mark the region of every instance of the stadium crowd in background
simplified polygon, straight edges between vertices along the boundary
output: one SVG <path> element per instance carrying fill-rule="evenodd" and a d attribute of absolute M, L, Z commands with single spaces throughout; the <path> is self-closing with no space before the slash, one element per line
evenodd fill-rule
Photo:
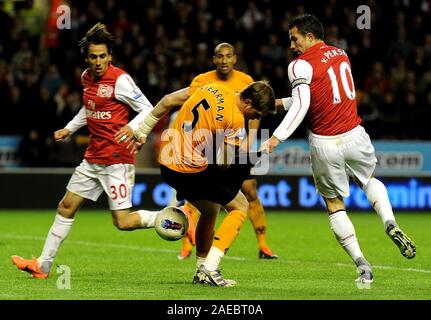
<path fill-rule="evenodd" d="M 430 1 L 394 0 L 390 2 L 329 0 L 316 2 L 300 0 L 277 3 L 277 8 L 268 0 L 228 0 L 214 1 L 204 0 L 184 1 L 180 0 L 108 1 L 56 2 L 68 5 L 71 10 L 71 28 L 47 32 L 49 7 L 50 1 L 46 0 L 0 1 L 0 92 L 1 106 L 0 135 L 23 135 L 22 160 L 27 166 L 74 166 L 79 164 L 86 140 L 73 140 L 71 144 L 53 144 L 52 133 L 75 115 L 82 105 L 80 77 L 85 67 L 77 49 L 80 36 L 93 25 L 100 21 L 106 24 L 116 37 L 114 64 L 129 71 L 138 86 L 142 88 L 151 102 L 158 101 L 165 94 L 187 86 L 195 75 L 211 69 L 212 47 L 224 41 L 234 44 L 238 55 L 238 69 L 247 73 L 257 80 L 269 80 L 277 96 L 288 96 L 291 89 L 286 70 L 291 59 L 288 23 L 295 15 L 306 11 L 316 14 L 325 26 L 325 42 L 345 49 L 351 61 L 359 105 L 358 110 L 364 126 L 373 139 L 431 139 L 427 121 L 431 115 L 431 7 Z M 358 18 L 357 7 L 362 4 L 369 5 L 371 12 L 371 29 L 358 29 L 356 23 Z M 274 130 L 285 114 L 280 113 L 262 118 L 262 127 Z M 304 128 L 296 132 L 295 137 L 304 138 Z M 58 148 L 67 149 L 58 153 Z M 164 128 L 161 122 L 159 131 Z"/>

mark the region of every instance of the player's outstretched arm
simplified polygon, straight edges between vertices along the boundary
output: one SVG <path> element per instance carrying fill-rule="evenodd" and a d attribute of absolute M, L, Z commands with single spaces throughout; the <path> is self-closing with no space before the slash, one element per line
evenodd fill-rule
<path fill-rule="evenodd" d="M 283 108 L 286 111 L 288 111 L 292 105 L 293 101 L 293 98 L 291 97 L 285 97 L 287 98 L 277 99 L 276 100 L 276 108 L 279 109 Z"/>
<path fill-rule="evenodd" d="M 81 107 L 79 111 L 71 121 L 62 129 L 58 130 L 54 132 L 54 137 L 55 141 L 61 141 L 65 139 L 87 124 L 86 117 L 86 111 L 85 107 Z"/>
<path fill-rule="evenodd" d="M 71 135 L 70 130 L 64 128 L 59 130 L 58 130 L 54 132 L 54 137 L 55 141 L 61 141 L 65 139 Z"/>
<path fill-rule="evenodd" d="M 174 107 L 178 106 L 182 106 L 190 96 L 189 92 L 189 88 L 184 88 L 171 93 L 166 95 L 159 101 L 151 113 L 152 113 L 155 117 L 160 119 Z"/>
<path fill-rule="evenodd" d="M 271 136 L 269 139 L 262 143 L 259 149 L 260 152 L 267 153 L 272 153 L 275 148 L 279 145 L 281 141 L 277 138 L 275 136 Z"/>
<path fill-rule="evenodd" d="M 136 154 L 145 143 L 148 135 L 161 118 L 174 107 L 182 104 L 190 97 L 188 87 L 166 95 L 148 114 L 145 110 L 146 115 L 144 119 L 135 130 L 130 123 L 115 133 L 114 138 L 117 143 L 128 143 L 126 148 L 129 149 L 132 154 Z M 135 119 L 136 119 L 140 116 L 138 115 Z"/>
<path fill-rule="evenodd" d="M 139 125 L 138 129 L 134 130 L 134 137 L 138 142 L 145 143 L 146 138 L 160 119 L 174 107 L 182 104 L 190 97 L 188 87 L 183 89 L 179 90 L 172 93 L 164 96 L 154 108 Z"/>

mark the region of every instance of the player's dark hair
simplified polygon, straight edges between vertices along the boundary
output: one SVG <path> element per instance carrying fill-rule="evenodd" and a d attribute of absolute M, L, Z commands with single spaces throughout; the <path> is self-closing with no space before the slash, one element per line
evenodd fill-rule
<path fill-rule="evenodd" d="M 236 55 L 234 46 L 229 43 L 225 42 L 223 42 L 219 44 L 215 47 L 214 52 L 214 56 L 216 56 L 222 47 L 227 47 L 231 48 L 231 49 L 234 55 L 235 53 Z"/>
<path fill-rule="evenodd" d="M 318 21 L 317 17 L 311 14 L 303 14 L 296 16 L 289 24 L 289 29 L 291 29 L 296 26 L 300 34 L 304 36 L 308 33 L 312 33 L 317 39 L 322 40 L 324 36 L 324 30 L 323 26 L 319 20 Z"/>
<path fill-rule="evenodd" d="M 79 42 L 80 52 L 86 57 L 88 53 L 88 49 L 90 44 L 105 44 L 107 47 L 109 53 L 112 54 L 114 43 L 115 38 L 112 34 L 107 31 L 106 25 L 99 22 L 99 23 L 95 24 L 92 28 L 88 30 L 86 34 Z"/>
<path fill-rule="evenodd" d="M 271 113 L 275 112 L 276 109 L 275 104 L 275 96 L 274 92 L 272 88 L 267 81 L 255 81 L 243 90 L 241 91 L 240 96 L 241 100 L 249 99 L 251 100 L 253 107 L 264 114 Z"/>

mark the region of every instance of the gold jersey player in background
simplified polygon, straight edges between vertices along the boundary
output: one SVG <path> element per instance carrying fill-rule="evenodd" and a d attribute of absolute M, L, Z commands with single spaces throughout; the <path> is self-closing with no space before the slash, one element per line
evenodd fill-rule
<path fill-rule="evenodd" d="M 223 42 L 217 45 L 214 51 L 213 62 L 217 69 L 196 76 L 189 87 L 190 94 L 203 84 L 211 82 L 216 83 L 221 83 L 236 93 L 238 93 L 253 82 L 253 78 L 245 73 L 234 69 L 237 59 L 234 48 L 231 44 Z M 270 250 L 266 240 L 266 231 L 267 227 L 264 209 L 257 194 L 257 184 L 256 179 L 251 178 L 244 181 L 241 188 L 249 203 L 249 208 L 248 213 L 255 232 L 258 243 L 259 251 L 258 258 L 265 259 L 276 259 L 279 257 Z M 188 237 L 184 237 L 182 241 L 182 248 L 178 256 L 180 260 L 190 257 L 193 245 Z M 248 120 L 249 138 L 250 143 L 253 143 L 256 134 L 260 124 L 260 119 Z M 188 202 L 186 202 L 184 208 L 192 217 L 196 225 L 199 218 L 199 211 Z"/>

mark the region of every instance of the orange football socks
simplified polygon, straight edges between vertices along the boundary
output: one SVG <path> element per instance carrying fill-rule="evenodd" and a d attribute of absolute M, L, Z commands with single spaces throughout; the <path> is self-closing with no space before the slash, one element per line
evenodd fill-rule
<path fill-rule="evenodd" d="M 248 214 L 254 230 L 258 243 L 260 249 L 268 247 L 266 240 L 266 225 L 267 227 L 266 220 L 264 210 L 262 205 L 259 199 L 249 202 L 249 210 Z"/>
<path fill-rule="evenodd" d="M 216 233 L 214 238 L 213 245 L 219 249 L 223 252 L 226 253 L 229 248 L 232 244 L 238 235 L 240 230 L 244 223 L 247 216 L 246 213 L 239 210 L 234 210 L 229 212 L 218 229 Z"/>

